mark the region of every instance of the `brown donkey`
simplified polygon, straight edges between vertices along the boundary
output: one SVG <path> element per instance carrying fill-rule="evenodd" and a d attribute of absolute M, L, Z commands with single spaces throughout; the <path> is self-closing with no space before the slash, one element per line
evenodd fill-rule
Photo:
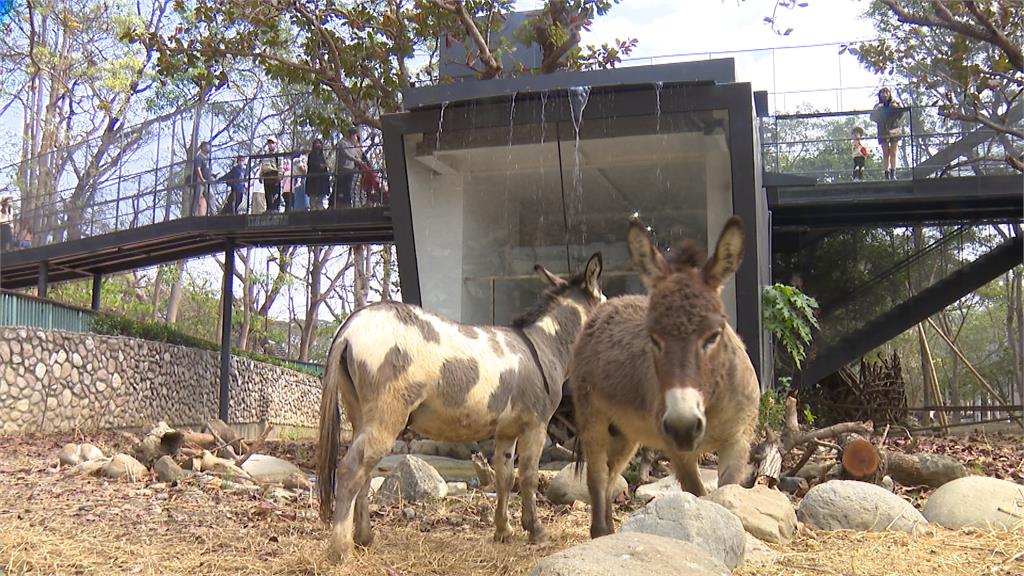
<path fill-rule="evenodd" d="M 352 550 L 355 523 L 355 542 L 364 547 L 372 542 L 367 505 L 369 474 L 406 426 L 430 438 L 456 442 L 496 438 L 494 460 L 498 497 L 495 513 L 495 541 L 506 541 L 513 535 L 507 520 L 507 501 L 513 481 L 513 458 L 518 444 L 523 525 L 534 543 L 545 540 L 545 532 L 536 514 L 535 491 L 537 487 L 539 459 L 545 442 L 547 425 L 561 398 L 572 346 L 593 308 L 605 299 L 598 284 L 603 264 L 599 252 L 589 259 L 583 273 L 567 282 L 537 265 L 536 270 L 550 285 L 536 306 L 514 321 L 512 327 L 472 326 L 458 324 L 407 304 L 384 303 L 360 309 L 347 319 L 336 334 L 328 356 L 321 407 L 318 470 L 321 518 L 332 523 L 331 552 L 342 559 Z M 340 418 L 339 401 L 353 426 L 353 442 L 339 462 Z"/>
<path fill-rule="evenodd" d="M 734 216 L 725 224 L 712 257 L 705 262 L 696 244 L 689 242 L 667 259 L 657 250 L 643 226 L 635 219 L 630 222 L 628 246 L 632 261 L 641 273 L 649 295 L 616 297 L 601 305 L 591 316 L 575 346 L 569 375 L 581 448 L 587 464 L 587 482 L 592 505 L 591 537 L 613 533 L 609 479 L 620 473 L 640 445 L 662 450 L 669 456 L 676 476 L 683 488 L 699 497 L 705 493 L 697 467 L 700 454 L 718 450 L 720 484 L 741 483 L 748 474 L 748 453 L 757 418 L 760 386 L 741 340 L 727 322 L 720 296 L 721 286 L 736 272 L 742 258 L 743 230 L 739 219 Z"/>

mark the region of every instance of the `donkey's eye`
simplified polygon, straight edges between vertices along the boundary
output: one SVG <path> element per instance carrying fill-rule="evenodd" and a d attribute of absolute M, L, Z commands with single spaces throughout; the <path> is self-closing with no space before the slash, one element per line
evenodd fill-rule
<path fill-rule="evenodd" d="M 663 350 L 663 342 L 659 337 L 652 334 L 650 336 L 650 340 L 656 351 L 660 354 Z"/>
<path fill-rule="evenodd" d="M 706 338 L 702 344 L 702 349 L 706 352 L 719 340 L 721 333 L 720 331 L 716 331 Z"/>

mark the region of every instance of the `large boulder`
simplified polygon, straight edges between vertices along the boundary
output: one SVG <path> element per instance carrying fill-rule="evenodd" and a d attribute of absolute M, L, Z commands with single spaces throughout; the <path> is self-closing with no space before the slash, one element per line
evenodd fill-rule
<path fill-rule="evenodd" d="M 447 495 L 448 487 L 443 477 L 425 461 L 415 456 L 405 455 L 395 468 L 387 475 L 376 496 L 385 502 L 392 502 L 400 500 L 409 501 L 418 501 L 433 498 L 441 498 Z"/>
<path fill-rule="evenodd" d="M 110 461 L 100 469 L 100 474 L 105 477 L 112 479 L 119 479 L 123 478 L 131 482 L 138 481 L 147 477 L 149 473 L 148 469 L 141 463 L 130 455 L 121 453 L 112 457 Z"/>
<path fill-rule="evenodd" d="M 669 574 L 681 576 L 727 576 L 730 570 L 719 561 L 709 556 L 706 551 L 692 544 L 661 536 L 639 533 L 617 533 L 580 544 L 547 557 L 538 562 L 530 572 L 529 576 L 649 576 L 659 574 Z"/>
<path fill-rule="evenodd" d="M 802 500 L 797 515 L 800 520 L 818 529 L 827 530 L 903 531 L 911 532 L 927 523 L 924 517 L 907 501 L 875 484 L 849 480 L 832 480 L 812 487 Z"/>
<path fill-rule="evenodd" d="M 636 532 L 659 535 L 695 544 L 732 570 L 743 562 L 746 539 L 746 534 L 740 521 L 735 515 L 716 503 L 699 499 L 687 492 L 658 497 L 629 516 L 621 526 L 621 532 Z"/>
<path fill-rule="evenodd" d="M 643 502 L 647 502 L 657 497 L 669 494 L 676 494 L 684 492 L 674 475 L 670 475 L 655 482 L 639 486 L 635 492 L 635 496 Z M 718 479 L 717 470 L 705 468 L 700 468 L 699 470 L 706 492 L 711 492 L 717 489 L 718 485 Z"/>
<path fill-rule="evenodd" d="M 278 482 L 282 483 L 294 474 L 303 475 L 302 470 L 292 463 L 282 459 L 267 455 L 259 454 L 254 454 L 242 464 L 241 468 L 254 479 L 267 482 Z"/>
<path fill-rule="evenodd" d="M 88 443 L 84 443 L 79 446 L 79 457 L 81 462 L 86 462 L 98 460 L 105 458 L 104 454 L 99 448 L 92 444 Z"/>
<path fill-rule="evenodd" d="M 744 557 L 744 565 L 763 566 L 770 566 L 777 562 L 781 554 L 767 546 L 764 542 L 754 537 L 748 532 L 746 535 L 746 543 Z"/>
<path fill-rule="evenodd" d="M 785 544 L 791 541 L 795 535 L 797 527 L 797 520 L 795 510 L 788 497 L 780 491 L 761 485 L 746 489 L 738 485 L 727 485 L 712 492 L 703 498 L 725 507 L 739 518 L 745 530 L 760 540 L 775 543 Z"/>
<path fill-rule="evenodd" d="M 983 476 L 970 476 L 948 482 L 936 490 L 928 499 L 923 511 L 925 518 L 946 528 L 955 529 L 970 527 L 1003 529 L 1024 531 L 1024 486 L 1009 481 Z"/>
<path fill-rule="evenodd" d="M 586 481 L 586 463 L 582 468 L 580 474 L 576 474 L 576 464 L 567 464 L 549 482 L 545 491 L 545 496 L 552 504 L 572 504 L 575 500 L 590 504 L 590 499 Z M 613 494 L 617 495 L 628 489 L 628 484 L 623 476 L 619 475 L 614 479 Z"/>

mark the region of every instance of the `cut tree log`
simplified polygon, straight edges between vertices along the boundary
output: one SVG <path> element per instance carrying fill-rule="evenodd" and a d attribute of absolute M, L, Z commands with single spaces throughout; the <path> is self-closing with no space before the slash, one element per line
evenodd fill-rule
<path fill-rule="evenodd" d="M 850 479 L 873 482 L 881 467 L 882 459 L 877 449 L 868 441 L 862 438 L 852 438 L 842 446 L 841 461 L 844 474 Z"/>
<path fill-rule="evenodd" d="M 781 441 L 779 437 L 774 431 L 770 429 L 766 431 L 765 438 L 754 450 L 754 461 L 759 462 L 754 477 L 754 484 L 764 484 L 771 488 L 777 486 L 780 480 L 783 455 L 781 451 Z"/>
<path fill-rule="evenodd" d="M 887 472 L 892 479 L 900 484 L 916 486 L 925 485 L 936 488 L 948 482 L 968 475 L 965 466 L 947 455 L 925 453 L 919 454 L 908 454 L 892 451 L 883 451 Z"/>

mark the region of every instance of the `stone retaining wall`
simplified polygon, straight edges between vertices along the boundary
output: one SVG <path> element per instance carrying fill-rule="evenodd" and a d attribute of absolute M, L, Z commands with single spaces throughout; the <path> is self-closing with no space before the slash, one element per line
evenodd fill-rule
<path fill-rule="evenodd" d="M 0 333 L 0 433 L 143 427 L 162 419 L 174 425 L 202 423 L 217 416 L 219 401 L 219 352 L 122 337 L 20 328 L 1 328 Z M 231 423 L 251 423 L 263 420 L 280 426 L 317 427 L 321 385 L 320 378 L 235 356 L 231 359 L 230 416 Z"/>

